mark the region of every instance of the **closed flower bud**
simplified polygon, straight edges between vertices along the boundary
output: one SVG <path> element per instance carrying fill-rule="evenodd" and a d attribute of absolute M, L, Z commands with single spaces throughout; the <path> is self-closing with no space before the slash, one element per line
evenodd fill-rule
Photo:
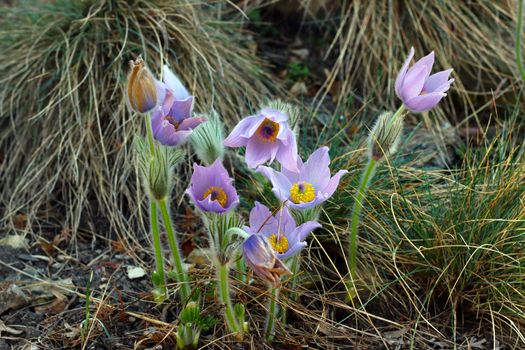
<path fill-rule="evenodd" d="M 173 168 L 183 157 L 183 152 L 179 150 L 159 145 L 156 145 L 153 156 L 150 155 L 147 142 L 140 138 L 136 138 L 135 145 L 139 157 L 138 162 L 147 188 L 154 199 L 161 200 L 169 196 L 172 189 Z"/>
<path fill-rule="evenodd" d="M 393 118 L 392 112 L 383 112 L 378 118 L 368 138 L 370 157 L 376 161 L 381 160 L 386 155 L 391 155 L 395 153 L 397 149 L 403 129 L 403 118 Z"/>
<path fill-rule="evenodd" d="M 151 111 L 157 104 L 157 100 L 159 96 L 158 87 L 158 83 L 155 79 L 152 74 L 146 66 L 142 58 L 138 57 L 135 61 L 130 61 L 131 69 L 127 81 L 127 98 L 130 106 L 135 112 L 144 113 Z"/>
<path fill-rule="evenodd" d="M 207 165 L 211 165 L 217 159 L 222 162 L 224 156 L 223 133 L 223 127 L 218 114 L 214 111 L 212 111 L 208 120 L 208 121 L 198 126 L 193 132 L 191 136 L 191 142 L 198 157 L 201 161 Z"/>

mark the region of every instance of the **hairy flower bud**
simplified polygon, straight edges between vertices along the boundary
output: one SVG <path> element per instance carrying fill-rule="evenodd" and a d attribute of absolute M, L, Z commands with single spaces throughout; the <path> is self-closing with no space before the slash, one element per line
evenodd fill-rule
<path fill-rule="evenodd" d="M 130 106 L 135 112 L 144 113 L 151 111 L 157 104 L 158 94 L 157 87 L 157 83 L 151 72 L 149 70 L 145 65 L 145 61 L 140 57 L 134 61 L 130 61 L 131 70 L 128 75 L 127 82 L 127 98 Z"/>
<path fill-rule="evenodd" d="M 395 153 L 397 149 L 403 129 L 403 118 L 399 117 L 393 118 L 393 112 L 383 112 L 378 118 L 368 137 L 370 157 L 376 161 L 380 160 L 385 156 L 391 155 Z"/>
<path fill-rule="evenodd" d="M 180 150 L 156 144 L 153 155 L 150 154 L 147 142 L 141 138 L 136 138 L 135 142 L 135 146 L 137 150 L 138 158 L 138 163 L 144 178 L 145 184 L 151 196 L 157 200 L 161 200 L 169 196 L 173 186 L 172 179 L 174 166 L 183 158 L 184 153 Z"/>
<path fill-rule="evenodd" d="M 208 119 L 208 121 L 198 126 L 193 132 L 191 136 L 191 142 L 199 159 L 207 165 L 211 165 L 214 161 L 218 159 L 222 162 L 224 156 L 223 133 L 223 126 L 217 111 L 212 111 Z"/>

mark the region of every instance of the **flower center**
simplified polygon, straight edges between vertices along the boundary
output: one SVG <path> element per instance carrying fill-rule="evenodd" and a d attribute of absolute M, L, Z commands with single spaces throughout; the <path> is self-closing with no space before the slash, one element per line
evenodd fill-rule
<path fill-rule="evenodd" d="M 227 196 L 223 189 L 219 187 L 215 186 L 211 186 L 204 194 L 202 199 L 206 199 L 209 195 L 211 201 L 217 200 L 217 201 L 223 208 L 226 206 L 227 200 Z"/>
<path fill-rule="evenodd" d="M 286 252 L 288 250 L 289 246 L 288 240 L 284 235 L 280 235 L 280 237 L 277 237 L 276 234 L 272 234 L 269 238 L 269 241 L 272 247 L 277 253 L 282 254 Z"/>
<path fill-rule="evenodd" d="M 260 139 L 265 142 L 274 142 L 276 139 L 280 129 L 280 127 L 278 123 L 265 118 L 264 120 L 259 126 L 256 132 L 256 133 L 259 138 Z"/>
<path fill-rule="evenodd" d="M 290 200 L 294 203 L 298 204 L 302 202 L 307 203 L 313 201 L 315 198 L 315 188 L 309 183 L 304 181 L 300 181 L 292 185 L 290 192 Z"/>
<path fill-rule="evenodd" d="M 178 128 L 180 123 L 176 121 L 174 117 L 170 116 L 165 116 L 164 119 L 168 121 L 171 125 L 173 125 L 176 130 Z"/>

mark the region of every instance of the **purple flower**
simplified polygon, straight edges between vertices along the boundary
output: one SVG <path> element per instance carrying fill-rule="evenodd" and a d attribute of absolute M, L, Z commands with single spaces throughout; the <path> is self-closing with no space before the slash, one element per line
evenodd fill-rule
<path fill-rule="evenodd" d="M 253 270 L 257 275 L 277 288 L 281 283 L 279 276 L 292 273 L 281 260 L 276 257 L 274 250 L 265 236 L 257 234 L 253 234 L 245 240 L 242 246 L 243 254 L 246 262 Z"/>
<path fill-rule="evenodd" d="M 437 105 L 440 100 L 444 97 L 454 79 L 448 79 L 453 69 L 444 70 L 431 75 L 430 74 L 434 61 L 434 51 L 417 61 L 409 70 L 408 67 L 414 55 L 414 48 L 412 47 L 409 54 L 400 71 L 396 80 L 395 89 L 397 95 L 409 110 L 416 113 L 428 111 Z"/>
<path fill-rule="evenodd" d="M 348 172 L 345 170 L 339 170 L 332 178 L 329 169 L 330 160 L 328 152 L 329 147 L 321 147 L 312 154 L 304 165 L 302 161 L 298 156 L 298 164 L 299 172 L 293 172 L 283 169 L 281 173 L 269 167 L 261 166 L 257 170 L 269 179 L 273 186 L 273 192 L 280 200 L 295 208 L 306 209 L 320 204 L 332 196 L 338 186 L 341 176 Z"/>
<path fill-rule="evenodd" d="M 245 227 L 245 231 L 252 234 L 261 234 L 266 237 L 276 254 L 277 258 L 282 259 L 288 258 L 295 255 L 301 251 L 307 244 L 304 240 L 314 229 L 321 227 L 320 223 L 313 221 L 309 221 L 297 227 L 295 221 L 289 212 L 288 208 L 284 207 L 273 216 L 269 209 L 258 202 L 255 202 L 255 207 L 251 210 L 249 220 L 250 227 Z"/>
<path fill-rule="evenodd" d="M 225 139 L 224 144 L 229 147 L 239 147 L 246 146 L 246 162 L 250 168 L 255 168 L 260 165 L 269 160 L 270 164 L 276 157 L 283 167 L 292 171 L 297 171 L 297 147 L 295 135 L 287 123 L 288 117 L 287 115 L 277 110 L 268 108 L 263 108 L 258 115 L 246 117 L 238 123 L 229 136 Z"/>
<path fill-rule="evenodd" d="M 192 117 L 194 101 L 194 97 L 190 95 L 186 89 L 172 71 L 166 66 L 164 66 L 164 88 L 161 93 L 162 105 L 156 109 L 152 116 L 152 127 L 154 138 L 162 144 L 171 146 L 175 146 L 181 144 L 187 140 L 193 129 L 207 119 L 200 117 Z"/>
<path fill-rule="evenodd" d="M 198 208 L 205 212 L 224 213 L 234 208 L 239 203 L 239 199 L 235 189 L 232 184 L 233 179 L 229 177 L 228 173 L 220 161 L 216 160 L 211 166 L 207 167 L 201 166 L 194 164 L 194 170 L 191 179 L 190 186 L 186 192 Z"/>

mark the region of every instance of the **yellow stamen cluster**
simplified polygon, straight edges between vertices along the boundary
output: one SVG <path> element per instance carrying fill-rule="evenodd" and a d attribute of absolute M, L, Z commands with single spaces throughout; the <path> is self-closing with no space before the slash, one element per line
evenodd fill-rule
<path fill-rule="evenodd" d="M 269 237 L 269 241 L 274 251 L 275 251 L 280 254 L 282 254 L 286 252 L 289 248 L 289 245 L 288 240 L 284 235 L 280 235 L 279 240 L 275 234 L 273 234 Z"/>
<path fill-rule="evenodd" d="M 298 204 L 302 202 L 303 203 L 307 203 L 313 201 L 315 198 L 315 188 L 310 183 L 303 181 L 291 185 L 293 186 L 290 189 L 290 200 L 294 203 Z"/>
<path fill-rule="evenodd" d="M 226 194 L 222 188 L 215 186 L 211 186 L 204 194 L 202 199 L 206 199 L 209 195 L 211 201 L 216 200 L 223 208 L 225 207 L 227 203 L 227 199 L 228 199 Z"/>
<path fill-rule="evenodd" d="M 280 129 L 280 125 L 276 122 L 274 122 L 266 118 L 262 122 L 257 129 L 256 134 L 260 140 L 264 141 L 265 142 L 274 142 L 276 139 Z"/>

